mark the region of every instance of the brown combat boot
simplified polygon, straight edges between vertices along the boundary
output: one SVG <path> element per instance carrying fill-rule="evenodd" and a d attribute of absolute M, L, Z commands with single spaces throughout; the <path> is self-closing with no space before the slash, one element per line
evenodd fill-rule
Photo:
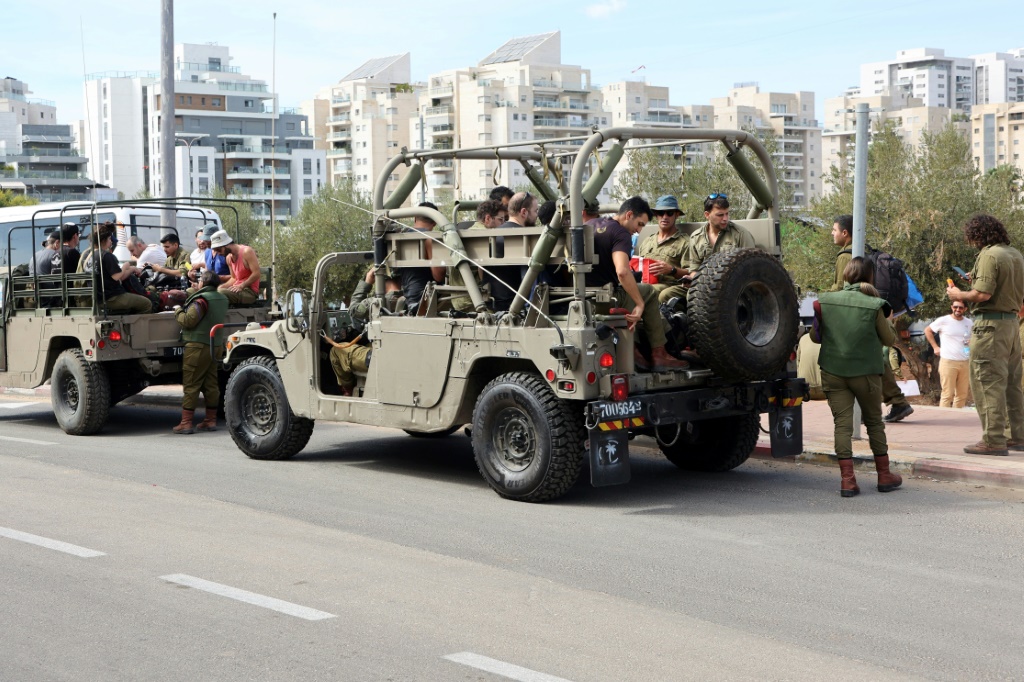
<path fill-rule="evenodd" d="M 893 473 L 889 471 L 889 459 L 887 454 L 880 456 L 875 456 L 875 462 L 878 479 L 877 488 L 879 492 L 889 492 L 900 487 L 902 483 L 902 479 L 900 475 Z"/>
<path fill-rule="evenodd" d="M 854 461 L 852 458 L 838 459 L 841 475 L 841 488 L 840 492 L 842 497 L 852 497 L 858 495 L 860 491 L 859 487 L 856 481 L 854 470 Z"/>
<path fill-rule="evenodd" d="M 689 368 L 689 362 L 675 358 L 669 354 L 664 346 L 660 346 L 652 349 L 652 371 L 657 372 L 676 370 L 685 370 Z"/>
<path fill-rule="evenodd" d="M 172 428 L 173 433 L 178 434 L 194 434 L 193 421 L 194 410 L 182 409 L 182 420 L 178 425 Z"/>
<path fill-rule="evenodd" d="M 1009 454 L 1007 447 L 1001 448 L 987 444 L 984 440 L 977 442 L 976 444 L 964 447 L 963 450 L 966 454 L 973 454 L 999 456 L 1008 456 Z"/>
<path fill-rule="evenodd" d="M 211 408 L 207 408 L 202 422 L 195 426 L 195 430 L 199 432 L 211 432 L 217 430 L 217 420 L 216 411 Z"/>

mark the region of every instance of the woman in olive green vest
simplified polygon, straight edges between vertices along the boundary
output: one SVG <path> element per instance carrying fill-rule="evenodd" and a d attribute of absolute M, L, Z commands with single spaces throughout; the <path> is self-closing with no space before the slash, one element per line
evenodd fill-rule
<path fill-rule="evenodd" d="M 811 339 L 821 344 L 819 363 L 823 388 L 833 415 L 835 448 L 841 472 L 841 495 L 848 498 L 859 494 L 854 472 L 852 445 L 854 402 L 859 402 L 878 474 L 878 491 L 888 492 L 901 486 L 901 476 L 890 472 L 882 411 L 883 346 L 891 346 L 895 339 L 895 332 L 887 317 L 892 312 L 873 286 L 874 268 L 870 261 L 856 256 L 847 264 L 843 273 L 845 285 L 841 291 L 822 294 L 815 306 L 815 319 Z"/>

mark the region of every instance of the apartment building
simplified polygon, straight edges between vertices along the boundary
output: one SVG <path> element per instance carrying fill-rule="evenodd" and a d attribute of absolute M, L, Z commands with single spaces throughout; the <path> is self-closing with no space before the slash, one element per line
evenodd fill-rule
<path fill-rule="evenodd" d="M 315 148 L 325 151 L 327 162 L 327 181 L 333 184 L 343 177 L 352 177 L 357 189 L 371 192 L 378 172 L 401 147 L 415 148 L 420 146 L 418 140 L 410 140 L 410 121 L 416 118 L 419 93 L 425 86 L 411 82 L 411 61 L 408 53 L 369 60 L 331 86 L 324 88 L 311 100 L 302 103 L 302 111 L 308 117 L 315 140 Z M 407 167 L 401 166 L 392 175 L 388 185 L 389 191 L 408 172 Z"/>
<path fill-rule="evenodd" d="M 861 65 L 860 96 L 888 95 L 919 99 L 926 107 L 947 107 L 967 114 L 975 101 L 974 59 L 968 58 L 947 57 L 944 50 L 932 48 L 917 48 L 899 51 L 895 60 L 871 63 Z"/>
<path fill-rule="evenodd" d="M 1013 165 L 1024 174 L 1024 162 L 1021 157 L 1024 153 L 1024 102 L 977 105 L 972 111 L 970 122 L 972 152 L 975 163 L 981 173 L 1002 165 Z"/>
<path fill-rule="evenodd" d="M 728 96 L 710 100 L 714 113 L 713 128 L 770 130 L 778 137 L 779 147 L 775 155 L 781 160 L 779 183 L 785 183 L 792 192 L 792 203 L 795 207 L 806 206 L 811 199 L 822 194 L 822 131 L 815 117 L 815 96 L 812 92 L 785 93 L 761 92 L 757 83 L 740 83 L 730 90 Z"/>
<path fill-rule="evenodd" d="M 852 164 L 856 140 L 856 106 L 862 102 L 869 106 L 870 132 L 889 122 L 893 122 L 896 132 L 905 143 L 914 148 L 920 147 L 924 133 L 937 133 L 952 123 L 955 115 L 959 118 L 963 116 L 954 114 L 954 110 L 948 107 L 926 106 L 920 98 L 910 96 L 903 90 L 897 90 L 893 95 L 877 95 L 864 97 L 847 95 L 826 100 L 824 109 L 825 127 L 822 136 L 822 168 L 825 175 L 833 165 L 843 170 Z M 966 122 L 955 122 L 957 126 L 966 134 L 967 126 Z M 832 187 L 826 183 L 825 192 L 831 191 Z"/>
<path fill-rule="evenodd" d="M 77 146 L 73 126 L 56 123 L 56 106 L 52 101 L 27 98 L 31 92 L 24 82 L 11 78 L 0 79 L 0 189 L 34 197 L 41 202 L 104 199 L 113 198 L 110 192 L 96 186 L 86 171 L 88 159 Z"/>
<path fill-rule="evenodd" d="M 1005 53 L 997 52 L 971 56 L 974 63 L 974 81 L 976 85 L 974 104 L 1007 103 L 1024 102 L 1024 48 L 1018 48 Z"/>
<path fill-rule="evenodd" d="M 143 71 L 132 72 L 110 71 L 87 75 L 84 85 L 85 114 L 81 143 L 90 160 L 89 171 L 96 180 L 119 190 L 127 197 L 135 196 L 150 187 L 149 133 L 149 90 L 159 78 L 159 73 Z"/>
<path fill-rule="evenodd" d="M 579 141 L 553 142 L 560 139 L 585 137 L 593 125 L 608 126 L 612 120 L 603 105 L 600 87 L 592 83 L 590 71 L 579 66 L 562 64 L 560 32 L 555 32 L 513 38 L 485 57 L 476 66 L 454 69 L 431 75 L 426 87 L 419 95 L 419 116 L 409 123 L 413 146 L 438 148 L 483 146 L 533 140 L 551 140 L 551 149 L 565 149 L 583 143 Z M 439 201 L 450 197 L 472 199 L 484 198 L 495 184 L 517 187 L 529 183 L 520 163 L 495 159 L 486 161 L 439 161 L 428 164 L 426 198 Z"/>

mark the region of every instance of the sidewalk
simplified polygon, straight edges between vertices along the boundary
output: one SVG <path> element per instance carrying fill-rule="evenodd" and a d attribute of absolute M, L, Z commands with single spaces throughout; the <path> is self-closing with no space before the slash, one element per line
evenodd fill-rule
<path fill-rule="evenodd" d="M 981 439 L 980 421 L 973 409 L 957 410 L 915 405 L 913 414 L 901 422 L 886 425 L 891 469 L 904 475 L 1024 489 L 1024 452 L 1011 452 L 1009 457 L 999 457 L 963 454 L 962 448 Z M 833 419 L 825 401 L 811 401 L 803 403 L 804 453 L 796 457 L 781 458 L 777 461 L 794 461 L 837 467 L 833 446 Z M 125 400 L 122 404 L 181 406 L 181 385 L 151 386 L 137 395 Z M 862 429 L 863 440 L 854 442 L 856 466 L 860 470 L 874 472 L 874 465 L 866 437 Z M 33 389 L 0 389 L 0 393 L 50 398 L 49 385 Z M 761 435 L 753 457 L 772 460 L 767 433 Z M 640 437 L 636 444 L 657 450 L 657 444 L 650 438 Z M 767 431 L 768 419 L 764 414 L 761 425 Z"/>

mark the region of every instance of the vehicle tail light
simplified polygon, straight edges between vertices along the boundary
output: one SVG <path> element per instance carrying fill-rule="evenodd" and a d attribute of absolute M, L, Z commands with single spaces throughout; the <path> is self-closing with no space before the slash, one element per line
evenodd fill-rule
<path fill-rule="evenodd" d="M 575 381 L 567 380 L 563 380 L 558 382 L 558 389 L 563 392 L 571 393 L 576 391 L 576 385 Z"/>
<path fill-rule="evenodd" d="M 612 401 L 622 401 L 627 399 L 629 395 L 628 375 L 621 374 L 612 376 L 611 380 L 612 388 Z"/>
<path fill-rule="evenodd" d="M 605 352 L 599 357 L 599 366 L 603 368 L 610 368 L 614 366 L 615 361 L 615 357 L 611 353 Z"/>
<path fill-rule="evenodd" d="M 586 380 L 588 384 L 593 384 L 597 381 L 597 376 L 595 372 L 591 371 L 586 376 Z"/>
<path fill-rule="evenodd" d="M 545 373 L 545 377 L 549 382 L 553 382 L 555 380 L 556 376 L 556 375 L 553 369 L 548 369 Z"/>
<path fill-rule="evenodd" d="M 112 330 L 109 334 L 109 340 L 114 342 L 118 342 L 122 340 L 122 336 L 119 330 Z"/>
<path fill-rule="evenodd" d="M 794 351 L 792 352 L 791 353 L 789 359 L 791 361 L 795 361 L 797 357 L 797 353 Z"/>
<path fill-rule="evenodd" d="M 97 344 L 97 348 L 101 349 L 105 348 L 106 344 L 105 340 L 101 339 L 100 339 Z"/>

